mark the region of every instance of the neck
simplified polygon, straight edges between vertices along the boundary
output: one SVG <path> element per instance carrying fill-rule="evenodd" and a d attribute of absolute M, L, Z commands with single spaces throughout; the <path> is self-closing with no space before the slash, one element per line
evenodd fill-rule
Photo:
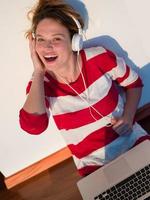
<path fill-rule="evenodd" d="M 70 59 L 71 60 L 67 62 L 65 66 L 63 66 L 60 68 L 54 71 L 49 72 L 52 76 L 54 78 L 58 81 L 62 83 L 70 83 L 75 81 L 78 77 L 80 73 L 80 72 L 77 59 L 79 59 L 75 53 L 73 53 Z"/>

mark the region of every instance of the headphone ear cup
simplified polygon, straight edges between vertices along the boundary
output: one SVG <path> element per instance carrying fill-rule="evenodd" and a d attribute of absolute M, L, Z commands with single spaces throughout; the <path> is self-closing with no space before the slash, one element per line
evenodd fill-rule
<path fill-rule="evenodd" d="M 76 33 L 76 34 L 73 35 L 72 40 L 72 50 L 75 51 L 80 51 L 82 49 L 83 45 L 83 40 L 82 35 Z"/>

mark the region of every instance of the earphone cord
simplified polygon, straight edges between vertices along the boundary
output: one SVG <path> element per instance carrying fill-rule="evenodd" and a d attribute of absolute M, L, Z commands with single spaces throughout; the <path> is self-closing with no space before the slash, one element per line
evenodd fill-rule
<path fill-rule="evenodd" d="M 77 64 L 79 68 L 82 78 L 85 90 L 87 98 L 87 100 L 84 99 L 79 93 L 78 95 L 82 97 L 79 97 L 85 100 L 83 101 L 86 101 L 88 105 L 90 113 L 90 114 L 95 121 L 97 121 L 97 120 L 92 113 L 92 108 L 99 116 L 104 117 L 106 117 L 104 115 L 100 113 L 97 109 L 94 108 L 94 106 L 90 105 L 89 100 L 89 91 L 88 91 L 84 76 L 82 72 L 82 71 L 81 67 L 79 63 L 79 58 L 78 60 L 79 56 L 79 50 L 77 53 Z M 77 94 L 77 91 L 76 92 Z"/>
<path fill-rule="evenodd" d="M 90 113 L 90 114 L 95 121 L 97 121 L 97 120 L 92 113 L 92 108 L 99 116 L 104 117 L 108 117 L 110 119 L 112 118 L 109 116 L 105 116 L 102 114 L 96 109 L 91 105 L 90 106 L 89 100 L 89 96 L 87 87 L 85 81 L 81 68 L 79 62 L 78 58 L 79 56 L 79 51 L 77 54 L 77 64 L 79 68 L 82 78 L 85 89 L 86 94 L 87 98 L 87 100 L 82 97 L 81 94 L 78 93 L 66 80 L 62 77 L 60 76 L 62 75 L 57 74 L 66 85 L 67 83 L 67 86 L 71 88 L 83 101 L 87 103 Z M 106 126 L 110 127 L 108 126 L 111 126 L 111 123 L 108 124 Z"/>

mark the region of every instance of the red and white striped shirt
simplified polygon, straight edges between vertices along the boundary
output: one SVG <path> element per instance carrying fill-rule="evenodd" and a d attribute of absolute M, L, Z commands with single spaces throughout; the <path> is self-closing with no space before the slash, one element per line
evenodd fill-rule
<path fill-rule="evenodd" d="M 112 128 L 107 126 L 112 116 L 121 116 L 124 109 L 124 102 L 117 89 L 116 84 L 117 83 L 126 89 L 138 87 L 142 87 L 142 83 L 137 73 L 127 66 L 122 58 L 120 58 L 108 50 L 102 47 L 94 47 L 81 50 L 80 54 L 82 59 L 82 71 L 86 84 L 86 89 L 83 83 L 83 78 L 80 74 L 76 81 L 70 84 L 71 88 L 66 84 L 61 83 L 54 79 L 46 72 L 44 79 L 46 106 L 50 109 L 56 124 L 72 153 L 76 165 L 81 175 L 86 175 L 94 171 L 98 168 L 109 162 L 135 145 L 136 142 L 143 137 L 147 137 L 147 133 L 136 123 L 134 123 L 132 133 L 124 135 L 118 135 Z M 23 129 L 31 134 L 39 134 L 47 128 L 48 124 L 48 114 L 36 115 L 30 114 L 21 108 L 20 113 L 20 124 Z M 32 81 L 31 79 L 27 88 L 27 93 L 29 92 Z M 89 106 L 95 107 L 96 111 L 94 109 L 89 110 Z M 96 113 L 97 110 L 100 114 Z M 76 94 L 80 94 L 80 96 Z"/>

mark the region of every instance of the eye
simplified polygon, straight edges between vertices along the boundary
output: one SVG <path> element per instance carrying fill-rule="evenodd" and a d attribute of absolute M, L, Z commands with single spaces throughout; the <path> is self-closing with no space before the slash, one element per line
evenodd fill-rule
<path fill-rule="evenodd" d="M 62 39 L 60 38 L 56 38 L 57 41 L 60 41 Z"/>
<path fill-rule="evenodd" d="M 55 37 L 57 38 L 53 38 L 53 42 L 60 42 L 61 40 L 61 38 L 59 37 Z"/>
<path fill-rule="evenodd" d="M 39 42 L 44 42 L 44 39 L 42 38 L 36 38 L 36 41 Z"/>

